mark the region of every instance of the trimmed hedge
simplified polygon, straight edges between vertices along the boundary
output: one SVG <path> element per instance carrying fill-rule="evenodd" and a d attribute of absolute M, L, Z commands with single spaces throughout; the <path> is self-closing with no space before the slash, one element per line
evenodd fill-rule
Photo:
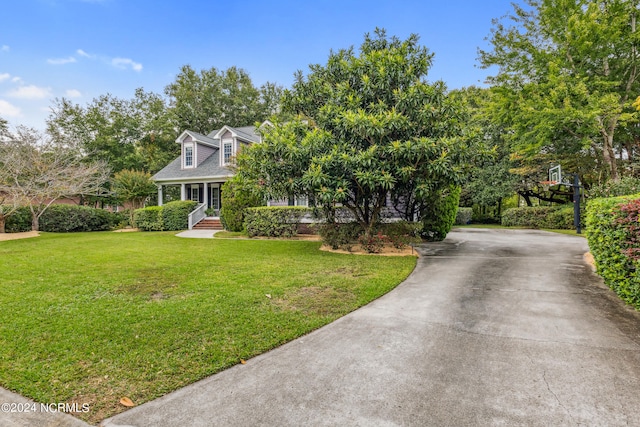
<path fill-rule="evenodd" d="M 39 220 L 39 227 L 40 231 L 49 232 L 73 232 L 96 231 L 103 231 L 111 229 L 122 221 L 122 213 L 114 213 L 101 209 L 78 205 L 53 204 L 43 213 Z M 20 208 L 7 218 L 4 230 L 8 233 L 26 232 L 32 230 L 32 215 L 29 207 L 20 207 Z"/>
<path fill-rule="evenodd" d="M 575 229 L 574 224 L 574 208 L 572 204 L 567 206 L 553 207 L 530 207 L 512 208 L 508 209 L 503 213 L 501 222 L 503 226 L 515 226 L 538 229 L 544 228 L 549 229 Z M 584 213 L 582 213 L 581 219 L 581 223 L 584 224 Z"/>
<path fill-rule="evenodd" d="M 151 206 L 146 208 L 136 209 L 134 212 L 133 222 L 135 227 L 143 231 L 162 231 L 164 228 L 162 210 L 163 212 L 163 206 Z"/>
<path fill-rule="evenodd" d="M 261 236 L 272 237 L 291 237 L 296 235 L 298 226 L 302 217 L 306 214 L 310 212 L 310 208 L 302 207 L 286 206 L 288 207 L 265 207 L 247 208 L 244 212 L 246 230 L 249 237 Z"/>
<path fill-rule="evenodd" d="M 457 211 L 455 222 L 455 225 L 463 225 L 470 224 L 472 220 L 473 210 L 473 208 L 467 207 L 459 207 Z"/>
<path fill-rule="evenodd" d="M 197 205 L 197 202 L 188 200 L 186 201 L 174 201 L 166 203 L 162 207 L 162 218 L 163 230 L 167 231 L 182 230 L 188 229 L 188 219 L 189 213 L 193 211 Z"/>
<path fill-rule="evenodd" d="M 637 250 L 640 239 L 640 193 L 633 196 L 610 198 L 600 198 L 589 200 L 587 207 L 587 226 L 586 233 L 590 249 L 596 263 L 598 273 L 602 276 L 606 284 L 620 296 L 626 302 L 633 305 L 636 309 L 640 309 L 640 255 Z"/>
<path fill-rule="evenodd" d="M 630 177 L 624 177 L 617 181 L 609 181 L 603 184 L 592 186 L 588 193 L 591 198 L 609 197 L 614 197 L 632 195 L 640 193 L 640 178 Z"/>
<path fill-rule="evenodd" d="M 31 231 L 32 227 L 32 216 L 31 212 L 29 208 L 25 206 L 19 208 L 6 219 L 5 228 L 6 233 L 14 233 Z"/>
<path fill-rule="evenodd" d="M 111 230 L 115 217 L 109 212 L 105 210 L 92 208 L 87 206 L 71 205 L 57 204 L 59 205 L 50 205 L 41 216 L 39 220 L 39 227 L 41 231 L 48 232 L 71 232 L 100 231 Z"/>

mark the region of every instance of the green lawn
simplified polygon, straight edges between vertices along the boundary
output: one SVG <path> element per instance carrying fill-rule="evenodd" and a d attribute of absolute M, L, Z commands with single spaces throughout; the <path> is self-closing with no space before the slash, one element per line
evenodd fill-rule
<path fill-rule="evenodd" d="M 171 233 L 101 233 L 45 234 L 37 238 L 0 242 L 0 385 L 41 402 L 89 403 L 91 412 L 77 415 L 93 423 L 124 409 L 118 402 L 125 395 L 138 404 L 155 398 L 273 348 L 328 323 L 386 293 L 407 277 L 415 265 L 415 258 L 342 255 L 318 251 L 320 243 L 300 241 L 267 241 L 177 238 Z"/>

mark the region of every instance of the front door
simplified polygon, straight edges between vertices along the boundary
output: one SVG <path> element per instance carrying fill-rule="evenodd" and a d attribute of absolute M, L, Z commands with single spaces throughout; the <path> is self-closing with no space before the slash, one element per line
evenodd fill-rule
<path fill-rule="evenodd" d="M 210 205 L 214 210 L 214 216 L 219 216 L 219 210 L 221 206 L 220 194 L 220 190 L 219 185 L 215 184 L 211 186 L 210 198 L 211 196 Z"/>

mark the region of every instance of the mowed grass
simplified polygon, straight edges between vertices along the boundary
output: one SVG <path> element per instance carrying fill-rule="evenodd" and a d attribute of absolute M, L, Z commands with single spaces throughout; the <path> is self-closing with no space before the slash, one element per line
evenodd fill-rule
<path fill-rule="evenodd" d="M 0 385 L 40 402 L 90 404 L 90 412 L 73 414 L 94 423 L 125 409 L 118 401 L 125 396 L 140 404 L 255 356 L 324 325 L 388 292 L 408 276 L 415 266 L 415 258 L 342 255 L 318 251 L 320 243 L 300 241 L 267 241 L 177 238 L 171 233 L 101 233 L 45 234 L 37 238 L 0 242 Z"/>

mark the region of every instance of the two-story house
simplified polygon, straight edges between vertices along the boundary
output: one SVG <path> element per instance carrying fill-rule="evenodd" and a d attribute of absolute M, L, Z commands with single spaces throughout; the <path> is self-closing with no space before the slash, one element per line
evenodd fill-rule
<path fill-rule="evenodd" d="M 152 177 L 158 188 L 158 203 L 162 206 L 164 189 L 168 186 L 180 186 L 180 200 L 192 200 L 204 205 L 204 209 L 213 208 L 214 217 L 218 217 L 221 206 L 221 199 L 220 188 L 225 181 L 232 177 L 234 173 L 230 167 L 234 157 L 245 145 L 259 142 L 260 138 L 254 126 L 236 127 L 225 126 L 206 135 L 186 130 L 177 138 L 176 143 L 180 144 L 181 150 L 181 155 Z"/>

